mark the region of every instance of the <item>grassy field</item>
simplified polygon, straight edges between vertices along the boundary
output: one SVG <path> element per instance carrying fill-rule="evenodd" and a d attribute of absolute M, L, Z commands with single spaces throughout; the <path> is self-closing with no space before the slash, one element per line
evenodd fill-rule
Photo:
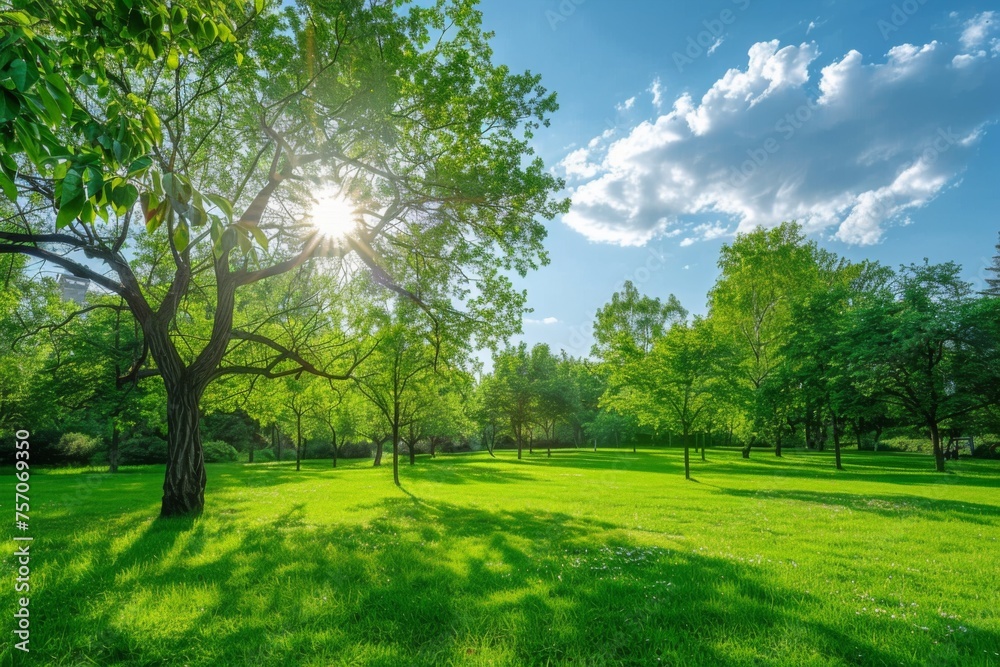
<path fill-rule="evenodd" d="M 510 452 L 419 459 L 416 467 L 402 466 L 402 489 L 391 484 L 391 466 L 375 469 L 361 460 L 331 470 L 329 462 L 309 461 L 299 474 L 292 464 L 210 464 L 206 514 L 198 520 L 157 521 L 162 468 L 150 467 L 116 474 L 62 470 L 32 473 L 31 655 L 13 654 L 5 626 L 0 665 L 517 665 L 531 664 L 820 665 L 1000 665 L 1000 464 L 974 461 L 950 463 L 951 473 L 938 475 L 925 455 L 847 453 L 844 472 L 833 471 L 831 454 L 789 452 L 782 461 L 762 451 L 746 462 L 737 451 L 709 451 L 707 463 L 693 462 L 695 482 L 684 482 L 679 451 L 581 451 L 536 454 L 519 463 Z M 3 572 L 5 625 L 10 626 L 14 604 L 10 528 L 6 529 Z M 13 472 L 6 469 L 0 506 L 11 510 Z"/>

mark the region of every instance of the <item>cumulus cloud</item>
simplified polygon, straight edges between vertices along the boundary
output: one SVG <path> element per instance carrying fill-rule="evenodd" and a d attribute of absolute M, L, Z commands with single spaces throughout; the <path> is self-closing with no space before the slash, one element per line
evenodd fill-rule
<path fill-rule="evenodd" d="M 962 46 L 967 49 L 973 49 L 982 46 L 987 40 L 991 33 L 995 31 L 997 26 L 996 21 L 998 17 L 996 11 L 985 11 L 966 22 L 964 29 L 960 38 Z"/>
<path fill-rule="evenodd" d="M 546 317 L 542 319 L 525 318 L 524 321 L 526 324 L 537 325 L 553 325 L 559 323 L 558 318 L 554 317 Z"/>
<path fill-rule="evenodd" d="M 1000 78 L 1000 50 L 981 50 L 996 22 L 981 15 L 966 24 L 957 43 L 901 44 L 872 63 L 853 50 L 819 67 L 820 49 L 814 42 L 783 46 L 776 40 L 753 45 L 746 67 L 730 69 L 698 99 L 687 93 L 677 97 L 668 111 L 615 135 L 607 133 L 589 143 L 586 153 L 573 152 L 561 163 L 572 188 L 573 206 L 564 222 L 594 241 L 636 246 L 690 224 L 691 215 L 721 216 L 719 227 L 729 233 L 796 219 L 810 231 L 827 230 L 848 243 L 867 244 L 879 242 L 888 228 L 956 182 L 988 126 L 1000 118 L 1000 98 L 994 86 Z M 682 243 L 706 238 L 707 227 L 686 235 Z M 986 33 L 972 30 L 986 24 Z"/>

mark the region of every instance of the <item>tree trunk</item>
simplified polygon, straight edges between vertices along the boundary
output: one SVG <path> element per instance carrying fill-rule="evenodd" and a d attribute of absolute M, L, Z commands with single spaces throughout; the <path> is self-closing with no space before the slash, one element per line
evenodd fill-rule
<path fill-rule="evenodd" d="M 332 431 L 332 447 L 333 467 L 337 469 L 338 455 L 338 447 L 337 442 L 336 431 Z"/>
<path fill-rule="evenodd" d="M 689 455 L 690 445 L 689 441 L 690 437 L 686 432 L 682 435 L 684 443 L 684 456 L 685 480 L 691 480 L 690 471 L 690 459 Z"/>
<path fill-rule="evenodd" d="M 776 436 L 775 457 L 782 457 L 782 439 L 781 434 L 779 430 Z"/>
<path fill-rule="evenodd" d="M 393 474 L 393 478 L 395 486 L 400 486 L 398 467 L 398 449 L 399 441 L 398 428 L 394 427 L 393 431 L 392 444 Z"/>
<path fill-rule="evenodd" d="M 376 451 L 375 458 L 373 463 L 373 467 L 380 467 L 382 460 L 384 440 L 380 439 L 376 441 Z"/>
<path fill-rule="evenodd" d="M 200 432 L 199 392 L 192 387 L 182 385 L 167 388 L 168 461 L 163 488 L 164 492 L 161 507 L 161 517 L 168 517 L 200 514 L 204 506 L 204 492 L 207 481 Z"/>
<path fill-rule="evenodd" d="M 945 463 L 944 452 L 941 446 L 940 432 L 937 423 L 931 420 L 929 424 L 933 446 L 933 451 L 935 459 L 936 471 L 939 472 L 945 472 Z"/>
<path fill-rule="evenodd" d="M 114 473 L 118 472 L 120 430 L 117 422 L 113 423 L 112 437 L 108 455 L 109 463 L 109 472 Z"/>
<path fill-rule="evenodd" d="M 296 414 L 296 471 L 301 471 L 301 466 L 302 439 L 301 430 L 301 414 Z"/>
<path fill-rule="evenodd" d="M 841 452 L 840 431 L 838 427 L 839 426 L 837 417 L 833 415 L 832 420 L 833 435 L 835 454 L 836 470 L 843 470 L 841 458 Z"/>
<path fill-rule="evenodd" d="M 409 461 L 410 465 L 415 465 L 415 443 L 411 441 L 407 443 L 409 455 Z"/>
<path fill-rule="evenodd" d="M 275 449 L 277 462 L 278 461 L 280 464 L 282 451 L 281 448 L 281 436 L 278 430 L 277 424 L 276 423 L 272 425 L 272 440 L 274 449 Z"/>
<path fill-rule="evenodd" d="M 706 461 L 706 454 L 705 450 L 706 446 L 705 438 L 704 434 L 702 438 L 701 451 L 701 459 L 703 462 Z"/>

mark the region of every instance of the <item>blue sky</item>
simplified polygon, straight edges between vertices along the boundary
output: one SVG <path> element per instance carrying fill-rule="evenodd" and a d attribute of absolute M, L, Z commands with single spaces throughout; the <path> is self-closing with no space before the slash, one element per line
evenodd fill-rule
<path fill-rule="evenodd" d="M 550 223 L 548 243 L 552 263 L 523 281 L 533 312 L 525 322 L 523 339 L 584 356 L 589 351 L 592 316 L 626 278 L 653 296 L 676 294 L 691 312 L 704 312 L 706 293 L 715 280 L 718 249 L 737 231 L 797 218 L 822 246 L 853 259 L 870 258 L 892 265 L 923 260 L 961 262 L 971 281 L 981 280 L 1000 230 L 1000 192 L 996 183 L 1000 154 L 1000 12 L 992 2 L 826 0 L 786 3 L 775 0 L 721 0 L 690 2 L 583 0 L 482 0 L 486 28 L 495 31 L 495 61 L 542 74 L 544 85 L 558 93 L 560 106 L 551 127 L 537 136 L 536 150 L 568 184 L 574 204 L 571 214 Z"/>

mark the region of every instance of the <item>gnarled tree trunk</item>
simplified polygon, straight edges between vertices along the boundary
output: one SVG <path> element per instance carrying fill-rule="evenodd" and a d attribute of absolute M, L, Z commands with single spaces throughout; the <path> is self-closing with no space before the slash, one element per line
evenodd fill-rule
<path fill-rule="evenodd" d="M 182 385 L 167 388 L 168 461 L 164 484 L 161 511 L 161 517 L 201 514 L 204 504 L 204 492 L 207 480 L 200 431 L 200 392 L 193 387 Z"/>

